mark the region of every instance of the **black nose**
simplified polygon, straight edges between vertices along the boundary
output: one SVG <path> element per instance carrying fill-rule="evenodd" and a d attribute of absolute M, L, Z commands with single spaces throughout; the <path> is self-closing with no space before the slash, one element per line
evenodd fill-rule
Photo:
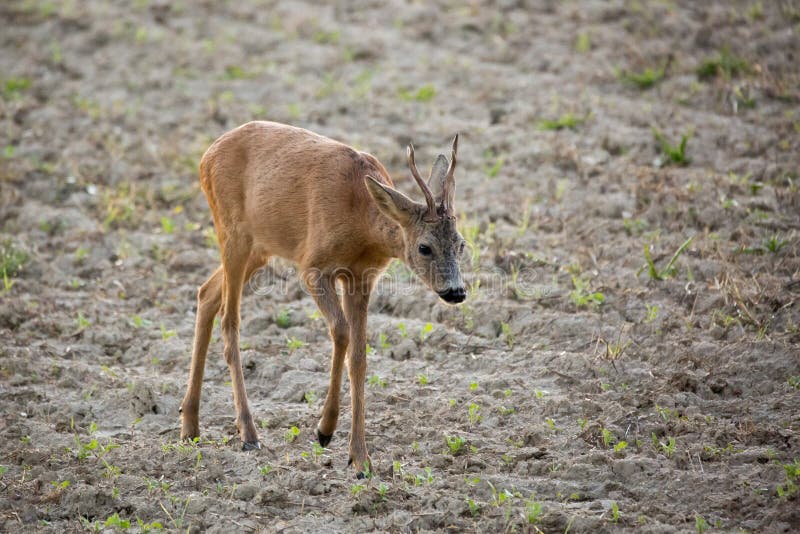
<path fill-rule="evenodd" d="M 466 297 L 466 290 L 462 287 L 457 288 L 451 288 L 438 294 L 444 300 L 449 303 L 460 303 L 464 301 Z"/>

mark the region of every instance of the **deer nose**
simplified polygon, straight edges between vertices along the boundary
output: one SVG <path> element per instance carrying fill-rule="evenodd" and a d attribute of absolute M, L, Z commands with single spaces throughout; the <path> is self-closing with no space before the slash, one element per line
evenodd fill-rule
<path fill-rule="evenodd" d="M 441 298 L 447 302 L 455 304 L 460 303 L 464 301 L 466 297 L 466 291 L 462 286 L 457 288 L 450 288 L 445 291 L 438 293 Z"/>

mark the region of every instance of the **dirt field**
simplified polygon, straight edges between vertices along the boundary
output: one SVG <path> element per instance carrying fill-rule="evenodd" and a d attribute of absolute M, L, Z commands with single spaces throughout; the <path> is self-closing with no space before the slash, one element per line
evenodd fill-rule
<path fill-rule="evenodd" d="M 791 532 L 800 526 L 800 131 L 800 4 L 796 1 L 503 1 L 496 4 L 356 1 L 325 8 L 294 2 L 12 0 L 0 4 L 0 276 L 0 531 L 167 530 L 297 532 L 364 531 L 543 532 Z M 210 350 L 201 409 L 201 442 L 181 443 L 178 409 L 187 379 L 198 287 L 219 263 L 213 227 L 197 178 L 198 158 L 217 135 L 255 118 L 307 127 L 378 156 L 402 190 L 419 198 L 405 165 L 405 145 L 413 138 L 420 166 L 428 167 L 456 131 L 461 133 L 457 199 L 461 231 L 471 246 L 462 266 L 470 288 L 466 304 L 448 308 L 395 263 L 371 301 L 367 398 L 367 441 L 375 466 L 372 480 L 359 482 L 346 464 L 350 415 L 346 393 L 338 431 L 328 448 L 314 447 L 314 429 L 327 386 L 330 348 L 326 327 L 288 264 L 277 262 L 251 282 L 242 309 L 242 342 L 246 381 L 264 449 L 243 453 L 236 434 L 230 383 L 217 328 Z"/>

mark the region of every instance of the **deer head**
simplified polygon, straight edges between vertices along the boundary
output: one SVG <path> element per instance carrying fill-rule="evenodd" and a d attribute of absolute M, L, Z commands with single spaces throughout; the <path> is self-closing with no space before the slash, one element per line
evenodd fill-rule
<path fill-rule="evenodd" d="M 453 304 L 462 303 L 466 295 L 458 261 L 463 252 L 465 244 L 463 237 L 457 232 L 454 205 L 455 183 L 454 175 L 458 140 L 457 134 L 453 140 L 450 161 L 443 155 L 439 155 L 433 165 L 427 184 L 421 177 L 415 163 L 413 146 L 409 144 L 407 151 L 409 169 L 425 198 L 425 204 L 417 202 L 396 190 L 377 181 L 371 176 L 366 177 L 367 189 L 383 213 L 400 225 L 404 239 L 404 261 L 418 277 L 432 289 L 446 302 Z"/>

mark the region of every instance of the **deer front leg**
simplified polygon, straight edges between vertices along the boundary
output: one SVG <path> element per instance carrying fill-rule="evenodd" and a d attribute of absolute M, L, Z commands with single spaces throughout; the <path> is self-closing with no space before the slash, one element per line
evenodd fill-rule
<path fill-rule="evenodd" d="M 221 301 L 223 274 L 223 270 L 221 266 L 214 273 L 200 288 L 198 292 L 198 297 L 196 323 L 190 374 L 186 393 L 182 402 L 180 410 L 182 422 L 181 437 L 185 439 L 191 439 L 199 437 L 199 423 L 198 418 L 200 398 L 207 352 L 212 333 L 214 317 L 218 312 L 221 306 Z"/>
<path fill-rule="evenodd" d="M 304 277 L 307 286 L 319 309 L 328 323 L 330 336 L 333 344 L 330 378 L 330 382 L 317 430 L 317 437 L 319 442 L 323 447 L 329 444 L 336 428 L 339 414 L 341 382 L 343 367 L 350 336 L 348 324 L 341 306 L 335 286 L 335 280 L 333 276 L 314 272 L 307 272 Z"/>
<path fill-rule="evenodd" d="M 348 367 L 351 393 L 352 425 L 349 448 L 350 456 L 350 462 L 356 470 L 357 478 L 364 478 L 366 473 L 372 469 L 365 439 L 365 391 L 366 369 L 366 339 L 367 311 L 371 284 L 356 284 L 354 288 L 349 288 L 345 298 L 345 313 L 350 326 L 350 349 Z"/>

